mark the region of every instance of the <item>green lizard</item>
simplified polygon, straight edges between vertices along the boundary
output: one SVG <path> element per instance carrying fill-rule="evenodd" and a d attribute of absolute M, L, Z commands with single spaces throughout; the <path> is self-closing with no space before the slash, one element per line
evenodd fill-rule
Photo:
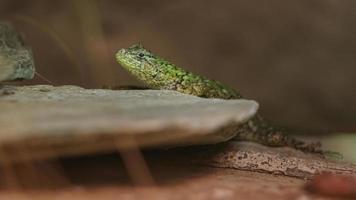
<path fill-rule="evenodd" d="M 116 61 L 120 64 L 128 71 L 147 86 L 153 89 L 159 89 L 174 90 L 183 93 L 208 98 L 235 99 L 243 98 L 242 96 L 238 91 L 226 86 L 219 82 L 214 80 L 210 80 L 202 76 L 191 73 L 180 68 L 166 60 L 155 55 L 138 43 L 126 49 L 119 50 L 116 54 Z M 311 152 L 318 152 L 319 144 L 309 144 L 307 145 L 303 142 L 290 138 L 282 131 L 269 123 L 264 118 L 257 114 L 257 115 L 240 128 L 238 133 L 236 139 L 252 141 L 270 146 L 289 146 L 298 149 Z"/>

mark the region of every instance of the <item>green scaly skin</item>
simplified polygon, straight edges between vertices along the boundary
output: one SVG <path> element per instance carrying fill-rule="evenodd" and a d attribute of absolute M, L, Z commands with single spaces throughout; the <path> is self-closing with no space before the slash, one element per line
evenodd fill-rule
<path fill-rule="evenodd" d="M 120 64 L 128 71 L 139 80 L 143 82 L 147 87 L 155 89 L 159 89 L 174 90 L 183 93 L 208 98 L 235 99 L 243 98 L 239 92 L 216 81 L 205 78 L 182 69 L 164 59 L 157 56 L 152 53 L 139 44 L 140 45 L 134 45 L 126 49 L 119 50 L 116 54 L 116 61 Z M 310 152 L 318 152 L 320 144 L 309 144 L 307 145 L 303 142 L 290 138 L 280 130 L 276 128 L 259 115 L 257 115 L 241 127 L 238 131 L 237 137 L 234 139 L 252 141 L 270 146 L 289 146 L 298 149 Z"/>

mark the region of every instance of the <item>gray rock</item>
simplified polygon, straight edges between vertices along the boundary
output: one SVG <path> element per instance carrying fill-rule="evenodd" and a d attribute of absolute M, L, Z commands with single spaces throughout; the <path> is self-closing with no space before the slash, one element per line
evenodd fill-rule
<path fill-rule="evenodd" d="M 207 99 L 183 94 L 172 91 L 156 90 L 121 90 L 85 89 L 75 86 L 66 86 L 56 87 L 45 85 L 18 87 L 15 94 L 0 97 L 0 143 L 12 159 L 16 159 L 16 152 L 26 153 L 20 157 L 29 159 L 62 155 L 105 151 L 120 148 L 153 147 L 164 147 L 181 146 L 197 144 L 211 144 L 225 141 L 235 136 L 240 125 L 250 119 L 257 111 L 258 105 L 255 101 L 245 100 L 233 100 Z"/>
<path fill-rule="evenodd" d="M 27 47 L 25 47 L 20 36 L 16 31 L 10 24 L 6 23 L 0 22 L 0 82 L 5 81 L 9 81 L 21 79 L 32 79 L 34 76 L 35 70 L 33 58 L 32 53 Z"/>

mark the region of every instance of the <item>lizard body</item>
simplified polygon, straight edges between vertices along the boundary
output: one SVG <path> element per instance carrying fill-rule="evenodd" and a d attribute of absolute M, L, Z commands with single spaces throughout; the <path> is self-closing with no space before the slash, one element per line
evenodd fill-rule
<path fill-rule="evenodd" d="M 163 89 L 174 90 L 182 93 L 209 98 L 234 99 L 242 98 L 242 95 L 237 91 L 217 81 L 208 79 L 199 75 L 196 75 L 181 68 L 160 57 L 155 55 L 141 45 L 134 45 L 126 49 L 119 50 L 116 54 L 116 61 L 120 64 L 128 71 L 139 80 L 143 82 L 147 86 L 154 89 Z M 289 137 L 258 114 L 242 126 L 238 131 L 236 139 L 247 140 L 256 142 L 270 146 L 289 146 L 294 148 L 312 152 L 316 152 L 320 145 L 318 144 L 312 144 L 306 145 L 302 142 Z"/>

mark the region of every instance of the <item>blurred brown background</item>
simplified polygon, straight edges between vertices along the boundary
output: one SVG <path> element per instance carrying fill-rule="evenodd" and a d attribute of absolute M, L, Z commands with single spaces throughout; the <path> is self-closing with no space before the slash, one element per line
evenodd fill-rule
<path fill-rule="evenodd" d="M 145 0 L 77 0 L 73 1 L 55 0 L 50 1 L 42 0 L 21 1 L 17 0 L 1 0 L 0 5 L 0 20 L 9 20 L 24 34 L 27 44 L 32 47 L 35 56 L 37 71 L 57 85 L 74 84 L 90 88 L 99 88 L 104 85 L 123 85 L 139 84 L 115 63 L 114 56 L 116 50 L 140 42 L 156 53 L 191 71 L 220 81 L 240 90 L 245 97 L 257 100 L 261 105 L 261 113 L 281 125 L 315 131 L 356 131 L 356 94 L 355 89 L 356 79 L 356 1 L 314 0 L 287 1 L 281 0 L 262 1 L 258 0 L 243 1 L 239 0 L 183 0 L 179 1 Z M 47 83 L 37 78 L 25 84 Z"/>

